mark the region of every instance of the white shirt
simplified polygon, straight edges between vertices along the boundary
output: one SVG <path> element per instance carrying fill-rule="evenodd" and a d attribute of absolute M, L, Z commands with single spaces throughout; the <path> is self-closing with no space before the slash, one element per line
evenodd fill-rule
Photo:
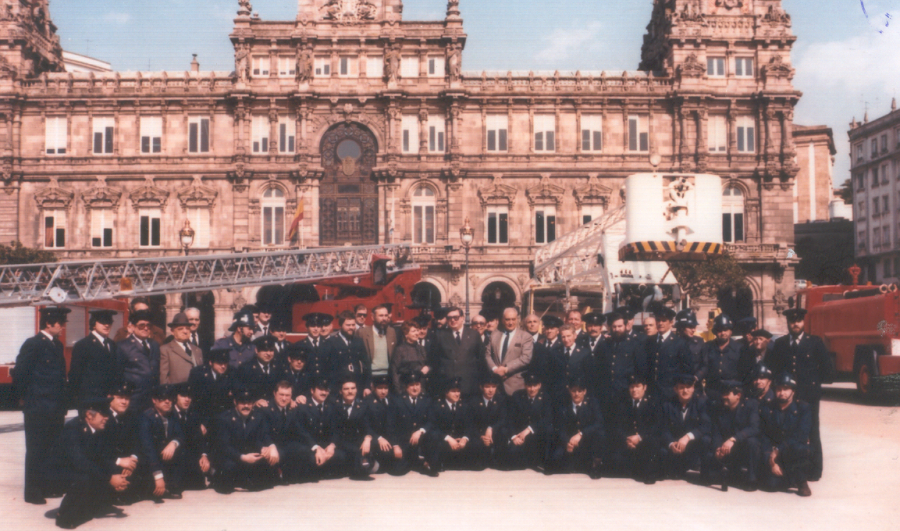
<path fill-rule="evenodd" d="M 55 339 L 52 335 L 48 333 L 44 330 L 39 331 L 52 341 L 53 340 Z"/>
<path fill-rule="evenodd" d="M 105 345 L 108 338 L 106 338 L 101 335 L 95 331 L 92 331 L 92 333 L 101 343 Z"/>

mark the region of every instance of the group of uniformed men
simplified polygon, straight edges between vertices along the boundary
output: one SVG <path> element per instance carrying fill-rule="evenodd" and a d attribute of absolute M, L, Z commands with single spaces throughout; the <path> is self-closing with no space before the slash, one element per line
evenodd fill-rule
<path fill-rule="evenodd" d="M 469 328 L 459 308 L 446 308 L 393 327 L 389 304 L 372 308 L 373 325 L 364 327 L 369 311 L 363 306 L 337 315 L 305 315 L 308 337 L 294 344 L 285 340 L 288 325 L 271 320 L 270 308 L 245 308 L 236 314 L 229 334 L 203 352 L 184 313 L 174 317 L 166 345 L 183 369 L 158 374 L 160 345 L 150 335 L 150 313 L 131 311 L 127 336 L 117 344 L 108 339 L 115 311 L 91 311 L 90 335 L 74 344 L 68 376 L 59 336 L 65 325 L 68 308 L 42 308 L 39 334 L 23 343 L 13 376 L 23 399 L 26 441 L 25 501 L 40 504 L 48 497 L 65 494 L 57 518 L 58 526 L 71 529 L 100 514 L 119 511 L 116 506 L 144 499 L 179 499 L 183 490 L 211 487 L 222 494 L 339 477 L 368 481 L 379 471 L 399 476 L 413 469 L 432 477 L 447 469 L 535 469 L 546 474 L 580 472 L 598 480 L 602 475 L 627 475 L 650 484 L 662 478 L 684 478 L 689 470 L 698 470 L 700 483 L 774 490 L 796 487 L 798 495 L 810 496 L 808 481 L 821 477 L 822 457 L 818 426 L 818 405 L 822 381 L 829 377 L 828 359 L 821 339 L 804 333 L 805 311 L 796 308 L 785 312 L 791 333 L 770 344 L 771 334 L 743 321 L 743 337 L 733 336 L 735 325 L 725 314 L 714 319 L 714 339 L 706 343 L 694 335 L 698 323 L 692 311 L 658 307 L 638 331 L 627 307 L 608 314 L 569 312 L 565 318 L 529 315 L 522 321 L 516 308 L 508 308 L 499 316 L 476 316 Z M 62 425 L 71 400 L 78 404 L 79 416 Z"/>

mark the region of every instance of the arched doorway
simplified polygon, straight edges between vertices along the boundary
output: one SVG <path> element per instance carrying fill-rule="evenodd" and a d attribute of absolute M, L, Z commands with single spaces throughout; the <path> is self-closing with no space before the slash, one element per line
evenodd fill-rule
<path fill-rule="evenodd" d="M 320 186 L 320 246 L 362 245 L 377 244 L 379 235 L 378 224 L 378 197 L 376 185 L 371 174 L 376 162 L 378 146 L 374 137 L 365 127 L 355 123 L 342 123 L 329 130 L 323 137 L 320 150 L 324 172 L 324 177 Z"/>
<path fill-rule="evenodd" d="M 411 295 L 412 304 L 426 306 L 433 308 L 440 306 L 442 302 L 442 298 L 440 290 L 434 285 L 429 282 L 418 282 L 413 288 Z"/>
<path fill-rule="evenodd" d="M 718 294 L 718 307 L 735 322 L 745 318 L 754 316 L 753 307 L 754 297 L 752 289 L 748 286 L 740 287 L 727 287 L 720 290 Z"/>
<path fill-rule="evenodd" d="M 182 298 L 183 310 L 190 308 L 197 308 L 200 312 L 200 324 L 198 328 L 198 333 L 204 344 L 211 345 L 215 338 L 215 295 L 211 290 L 206 292 L 188 293 L 182 294 Z"/>
<path fill-rule="evenodd" d="M 500 315 L 505 308 L 515 306 L 516 300 L 516 296 L 515 292 L 509 284 L 501 281 L 489 283 L 482 292 L 482 311 L 488 313 L 495 315 Z"/>

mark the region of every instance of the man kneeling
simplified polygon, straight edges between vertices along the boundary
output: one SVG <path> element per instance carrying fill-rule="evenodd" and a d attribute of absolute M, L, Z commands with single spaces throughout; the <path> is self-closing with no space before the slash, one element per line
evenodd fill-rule
<path fill-rule="evenodd" d="M 568 385 L 570 400 L 559 414 L 560 424 L 559 437 L 552 455 L 550 471 L 567 473 L 580 472 L 588 474 L 592 479 L 600 479 L 601 473 L 603 444 L 605 438 L 602 412 L 594 399 L 586 397 L 587 387 L 583 376 L 572 376 Z"/>
<path fill-rule="evenodd" d="M 432 430 L 429 434 L 433 451 L 428 453 L 433 456 L 432 464 L 438 472 L 447 468 L 457 470 L 464 470 L 472 467 L 472 447 L 468 446 L 471 429 L 467 412 L 461 401 L 461 385 L 462 378 L 449 378 L 443 385 L 443 399 L 433 404 L 432 417 Z"/>
<path fill-rule="evenodd" d="M 172 415 L 173 403 L 175 392 L 171 385 L 157 385 L 151 392 L 152 407 L 142 414 L 139 425 L 140 461 L 139 469 L 146 476 L 152 497 L 157 500 L 164 498 L 171 499 L 182 499 L 183 479 L 184 437 L 181 425 Z"/>
<path fill-rule="evenodd" d="M 712 445 L 707 457 L 709 471 L 720 473 L 723 468 L 727 468 L 728 476 L 722 479 L 722 490 L 727 492 L 728 484 L 736 481 L 743 468 L 747 468 L 746 477 L 746 486 L 749 491 L 757 491 L 757 474 L 760 461 L 759 422 L 759 406 L 755 400 L 743 398 L 743 385 L 737 381 L 723 381 L 722 399 L 712 413 Z"/>
<path fill-rule="evenodd" d="M 256 398 L 248 390 L 237 391 L 234 399 L 235 409 L 223 413 L 219 416 L 216 430 L 215 465 L 217 472 L 215 491 L 224 494 L 231 494 L 237 486 L 254 492 L 272 487 L 276 481 L 275 467 L 279 462 L 280 458 L 271 438 L 269 428 L 264 415 L 252 409 Z"/>
<path fill-rule="evenodd" d="M 663 405 L 663 419 L 662 438 L 664 446 L 662 450 L 663 459 L 662 463 L 667 476 L 671 478 L 683 479 L 688 470 L 700 468 L 701 482 L 709 484 L 708 471 L 700 466 L 709 446 L 711 428 L 705 399 L 694 394 L 695 388 L 693 375 L 683 374 L 675 378 L 674 391 L 675 397 Z"/>

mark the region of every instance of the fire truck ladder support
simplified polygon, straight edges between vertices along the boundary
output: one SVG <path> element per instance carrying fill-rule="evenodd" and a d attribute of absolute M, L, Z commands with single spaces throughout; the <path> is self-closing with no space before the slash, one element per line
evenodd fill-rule
<path fill-rule="evenodd" d="M 392 273 L 417 268 L 409 259 L 411 247 L 407 244 L 296 250 L 269 252 L 222 254 L 141 259 L 123 259 L 1 266 L 0 271 L 0 307 L 70 303 L 109 299 L 122 296 L 155 295 L 305 282 L 368 274 L 371 270 L 373 257 L 388 257 L 387 272 Z"/>

